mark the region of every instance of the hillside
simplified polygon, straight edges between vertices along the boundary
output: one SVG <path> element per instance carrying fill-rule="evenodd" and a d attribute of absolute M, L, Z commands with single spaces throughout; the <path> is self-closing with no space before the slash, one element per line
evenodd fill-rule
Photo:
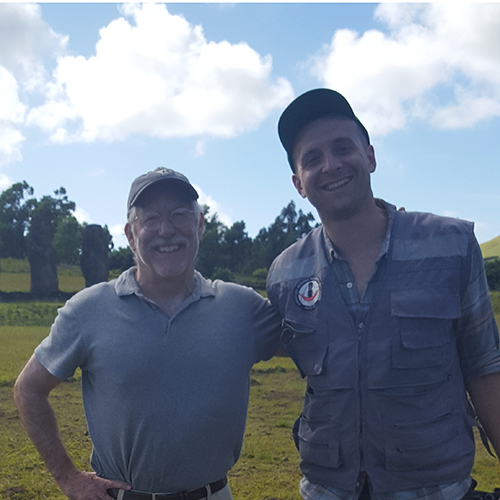
<path fill-rule="evenodd" d="M 500 236 L 499 236 L 491 240 L 480 245 L 483 254 L 483 258 L 494 257 L 500 257 Z"/>

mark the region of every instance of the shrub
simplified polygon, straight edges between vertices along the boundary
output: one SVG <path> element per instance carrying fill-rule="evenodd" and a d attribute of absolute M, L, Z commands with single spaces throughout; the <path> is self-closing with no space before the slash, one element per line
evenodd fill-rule
<path fill-rule="evenodd" d="M 266 268 L 259 268 L 261 269 L 256 269 L 252 274 L 253 277 L 258 279 L 261 280 L 266 280 L 268 272 L 268 269 Z"/>
<path fill-rule="evenodd" d="M 490 291 L 500 291 L 500 258 L 489 258 L 484 260 L 485 270 Z"/>
<path fill-rule="evenodd" d="M 230 270 L 226 268 L 215 267 L 214 271 L 211 276 L 212 280 L 214 280 L 218 279 L 224 281 L 234 282 L 235 277 L 233 272 Z"/>

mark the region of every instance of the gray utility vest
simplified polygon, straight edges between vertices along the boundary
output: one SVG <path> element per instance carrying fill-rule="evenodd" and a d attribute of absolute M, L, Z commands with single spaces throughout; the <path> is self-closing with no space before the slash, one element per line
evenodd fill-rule
<path fill-rule="evenodd" d="M 282 340 L 288 352 L 308 382 L 302 414 L 295 424 L 294 432 L 301 459 L 301 471 L 311 482 L 353 491 L 361 468 L 366 471 L 376 493 L 452 483 L 467 478 L 473 465 L 474 455 L 473 419 L 470 415 L 454 337 L 455 322 L 461 315 L 461 301 L 469 279 L 470 243 L 473 237 L 473 225 L 468 222 L 417 213 L 395 212 L 386 270 L 360 335 L 343 301 L 336 275 L 327 262 L 321 226 L 278 256 L 270 270 L 268 280 L 268 296 L 282 315 L 284 328 Z"/>

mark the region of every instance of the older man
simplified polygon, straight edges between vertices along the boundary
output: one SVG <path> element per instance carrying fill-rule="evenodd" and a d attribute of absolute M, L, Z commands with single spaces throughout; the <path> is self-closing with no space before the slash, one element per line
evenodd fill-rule
<path fill-rule="evenodd" d="M 278 128 L 281 141 L 287 153 L 296 190 L 316 208 L 323 224 L 281 254 L 272 265 L 268 278 L 268 294 L 281 313 L 286 327 L 283 342 L 308 383 L 303 411 L 294 429 L 304 475 L 300 490 L 306 500 L 456 500 L 473 498 L 470 473 L 474 460 L 474 439 L 467 390 L 496 452 L 500 453 L 500 363 L 499 338 L 488 291 L 481 252 L 469 222 L 422 213 L 397 211 L 394 206 L 374 197 L 370 179 L 376 167 L 375 153 L 367 132 L 344 97 L 331 89 L 316 89 L 301 95 L 283 111 Z"/>
<path fill-rule="evenodd" d="M 128 201 L 128 222 L 125 229 L 137 266 L 123 273 L 117 280 L 96 285 L 77 294 L 60 310 L 49 336 L 41 343 L 17 380 L 15 388 L 16 401 L 23 423 L 61 489 L 72 500 L 110 500 L 114 498 L 129 500 L 196 500 L 201 498 L 232 499 L 225 475 L 238 459 L 242 444 L 249 394 L 249 371 L 253 364 L 274 354 L 279 344 L 279 319 L 268 302 L 251 289 L 232 284 L 204 279 L 194 268 L 204 221 L 203 215 L 197 202 L 198 194 L 184 175 L 168 169 L 159 168 L 136 179 L 132 185 Z M 74 466 L 61 441 L 48 395 L 61 381 L 73 375 L 77 367 L 81 367 L 83 398 L 93 450 L 91 463 L 94 473 L 82 472 Z"/>

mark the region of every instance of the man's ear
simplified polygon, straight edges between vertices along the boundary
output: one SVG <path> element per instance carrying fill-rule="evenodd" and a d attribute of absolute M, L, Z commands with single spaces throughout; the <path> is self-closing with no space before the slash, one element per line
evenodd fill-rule
<path fill-rule="evenodd" d="M 372 145 L 368 145 L 367 150 L 367 155 L 370 165 L 370 173 L 374 172 L 376 168 L 376 162 L 374 149 Z"/>
<path fill-rule="evenodd" d="M 200 211 L 200 215 L 198 225 L 198 236 L 200 240 L 205 230 L 205 220 L 203 212 Z"/>
<path fill-rule="evenodd" d="M 136 249 L 135 246 L 135 240 L 132 229 L 129 223 L 127 222 L 124 229 L 129 245 L 133 253 L 134 251 L 134 254 Z"/>
<path fill-rule="evenodd" d="M 302 185 L 302 183 L 299 176 L 298 175 L 294 173 L 292 176 L 292 180 L 295 187 L 299 194 L 304 198 L 306 198 L 306 195 Z"/>

